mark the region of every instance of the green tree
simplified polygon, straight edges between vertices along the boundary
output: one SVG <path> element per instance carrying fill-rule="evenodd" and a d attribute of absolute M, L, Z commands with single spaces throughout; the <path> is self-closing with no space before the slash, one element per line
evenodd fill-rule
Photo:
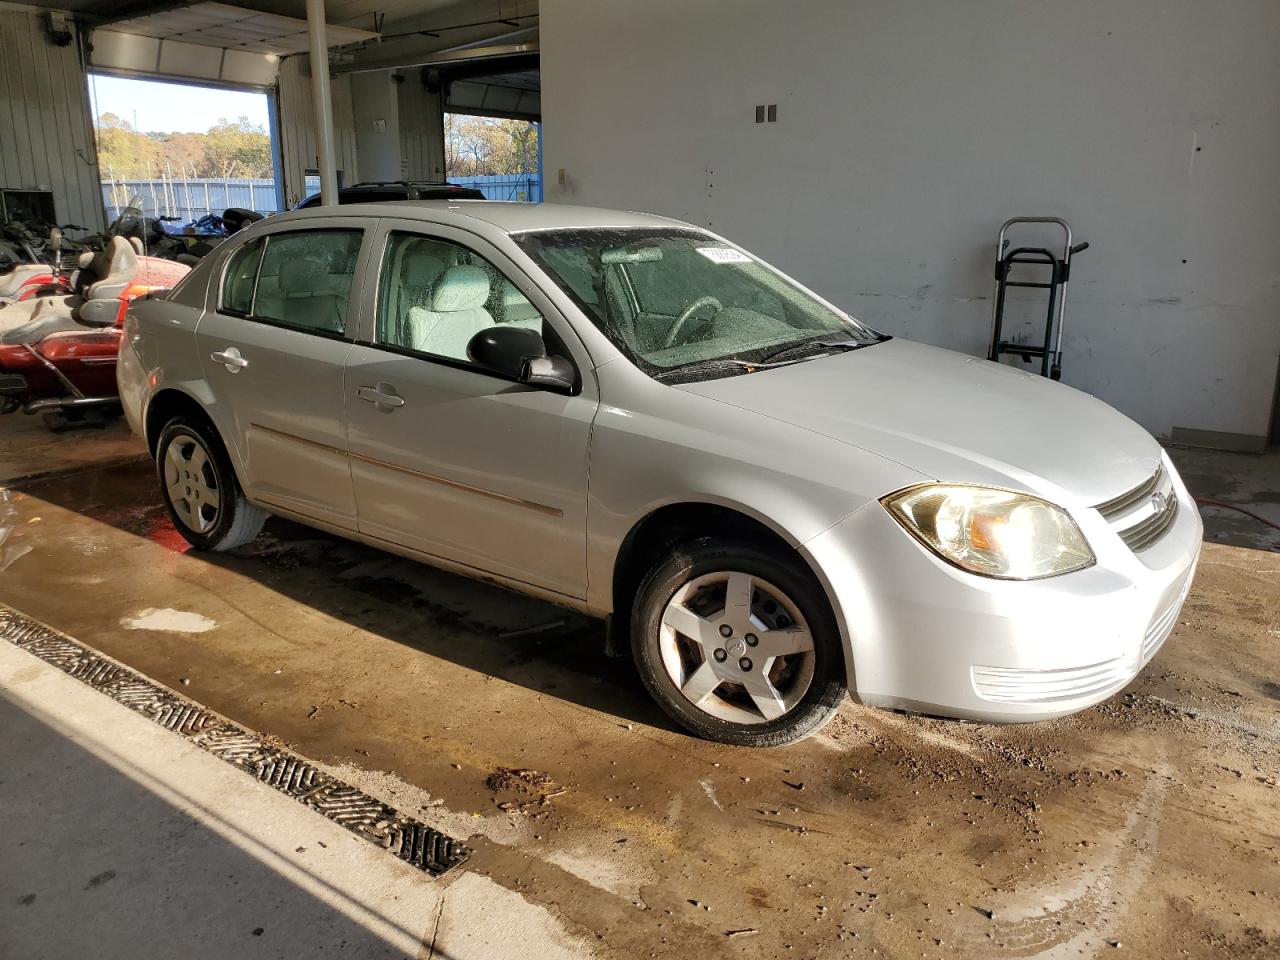
<path fill-rule="evenodd" d="M 109 179 L 211 178 L 215 179 L 267 178 L 273 175 L 270 137 L 262 127 L 254 125 L 245 116 L 234 122 L 224 120 L 204 133 L 142 132 L 134 130 L 130 124 L 114 114 L 106 113 L 100 116 L 95 127 L 101 172 Z"/>
<path fill-rule="evenodd" d="M 537 127 L 530 122 L 510 119 L 480 117 L 457 114 L 445 114 L 445 148 L 446 176 L 456 177 L 513 174 L 537 171 Z"/>
<path fill-rule="evenodd" d="M 272 168 L 270 138 L 262 127 L 253 125 L 247 117 L 242 117 L 232 124 L 224 120 L 210 129 L 204 136 L 206 168 L 214 172 L 207 175 L 222 178 L 253 178 L 270 176 Z"/>

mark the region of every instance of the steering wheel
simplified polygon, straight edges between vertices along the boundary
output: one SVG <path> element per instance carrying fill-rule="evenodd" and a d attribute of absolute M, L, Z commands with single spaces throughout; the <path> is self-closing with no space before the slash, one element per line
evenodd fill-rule
<path fill-rule="evenodd" d="M 715 297 L 705 296 L 696 300 L 686 307 L 672 325 L 663 343 L 663 349 L 673 346 L 679 334 L 687 322 L 697 311 L 706 306 L 713 306 L 717 312 L 723 309 L 722 304 Z"/>

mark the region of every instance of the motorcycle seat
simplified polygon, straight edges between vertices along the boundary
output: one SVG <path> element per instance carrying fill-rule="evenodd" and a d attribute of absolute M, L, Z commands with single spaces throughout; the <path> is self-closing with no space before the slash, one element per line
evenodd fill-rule
<path fill-rule="evenodd" d="M 82 295 L 45 297 L 9 304 L 0 313 L 0 343 L 34 343 L 53 332 L 81 329 L 76 319 L 77 309 L 87 300 L 115 299 L 124 295 L 135 279 L 139 268 L 138 257 L 127 239 L 117 236 L 112 239 L 104 251 L 83 256 L 77 286 L 82 289 Z"/>
<path fill-rule="evenodd" d="M 51 274 L 51 269 L 48 265 L 38 264 L 19 264 L 9 272 L 0 276 L 0 298 L 15 296 L 24 284 L 38 276 Z"/>
<path fill-rule="evenodd" d="M 77 327 L 74 319 L 75 311 L 84 300 L 80 296 L 68 296 L 46 297 L 10 304 L 0 311 L 0 343 L 27 343 L 34 342 L 55 329 L 71 329 Z"/>

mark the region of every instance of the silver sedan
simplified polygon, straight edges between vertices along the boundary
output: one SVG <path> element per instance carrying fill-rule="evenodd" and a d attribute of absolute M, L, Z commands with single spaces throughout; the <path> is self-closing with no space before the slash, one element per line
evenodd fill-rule
<path fill-rule="evenodd" d="M 155 455 L 162 494 L 177 528 L 196 548 L 227 551 L 252 539 L 271 513 L 607 618 L 612 649 L 630 648 L 647 689 L 675 721 L 700 735 L 736 744 L 781 745 L 818 731 L 850 691 L 864 704 L 991 721 L 1035 720 L 1075 712 L 1120 690 L 1152 657 L 1171 630 L 1191 582 L 1202 532 L 1198 514 L 1173 466 L 1147 431 L 1091 396 L 1012 368 L 878 334 L 728 240 L 677 220 L 591 208 L 463 201 L 398 203 L 291 213 L 256 224 L 215 250 L 170 294 L 131 307 L 117 374 L 127 417 Z"/>

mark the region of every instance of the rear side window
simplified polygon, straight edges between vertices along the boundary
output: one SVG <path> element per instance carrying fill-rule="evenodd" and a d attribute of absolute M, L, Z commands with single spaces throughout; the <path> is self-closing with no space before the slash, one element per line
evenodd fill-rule
<path fill-rule="evenodd" d="M 345 330 L 351 288 L 363 235 L 361 230 L 323 229 L 274 234 L 248 244 L 233 254 L 224 276 L 221 302 L 223 311 L 257 320 L 312 332 L 342 334 Z"/>
<path fill-rule="evenodd" d="M 254 288 L 263 242 L 259 239 L 242 246 L 232 257 L 225 272 L 221 298 L 221 308 L 224 312 L 247 316 L 251 312 Z"/>

